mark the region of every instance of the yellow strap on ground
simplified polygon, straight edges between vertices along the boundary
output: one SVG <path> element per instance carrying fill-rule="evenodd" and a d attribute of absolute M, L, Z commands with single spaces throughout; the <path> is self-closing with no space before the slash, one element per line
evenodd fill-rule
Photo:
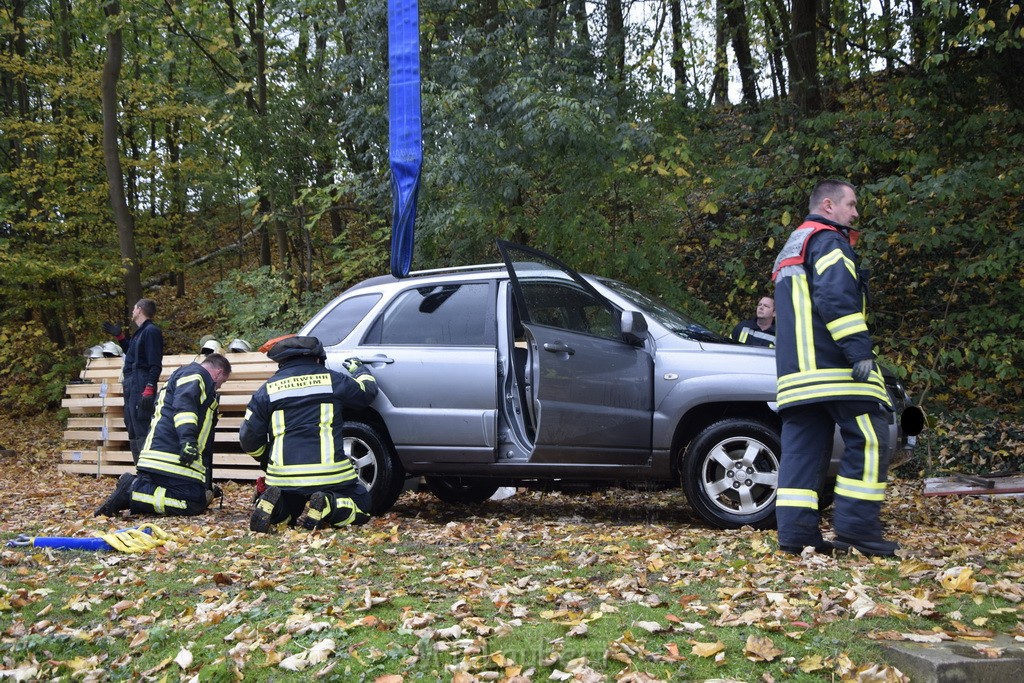
<path fill-rule="evenodd" d="M 164 531 L 154 524 L 146 523 L 138 527 L 107 534 L 98 535 L 114 549 L 126 553 L 134 553 L 143 552 L 163 545 L 169 540 L 174 540 L 173 536 Z"/>

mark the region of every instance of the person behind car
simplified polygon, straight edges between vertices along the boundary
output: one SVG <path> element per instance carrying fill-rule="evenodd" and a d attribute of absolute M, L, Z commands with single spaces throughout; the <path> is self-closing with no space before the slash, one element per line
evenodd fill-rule
<path fill-rule="evenodd" d="M 343 447 L 343 408 L 361 408 L 369 405 L 377 395 L 376 378 L 356 359 L 345 360 L 346 373 L 325 368 L 326 352 L 317 337 L 290 335 L 270 342 L 261 348 L 280 368 L 254 395 L 248 405 L 239 434 L 241 448 L 258 460 L 266 474 L 266 489 L 257 497 L 250 519 L 250 531 L 267 532 L 271 526 L 286 522 L 292 527 L 297 523 L 308 529 L 363 524 L 369 520 L 370 493 L 357 481 L 357 474 Z M 309 511 L 299 519 L 308 500 Z"/>
<path fill-rule="evenodd" d="M 775 300 L 769 296 L 764 296 L 759 301 L 756 308 L 756 315 L 754 319 L 745 320 L 736 325 L 731 334 L 733 340 L 750 345 L 766 347 L 775 347 Z"/>
<path fill-rule="evenodd" d="M 135 513 L 150 513 L 164 515 L 196 515 L 205 511 L 217 490 L 212 483 L 212 447 L 219 403 L 217 392 L 231 374 L 231 363 L 222 355 L 210 354 L 199 363 L 191 363 L 173 372 L 161 390 L 156 403 L 154 419 L 141 449 L 136 474 L 122 473 L 115 490 L 95 512 L 96 516 L 112 516 L 125 508 Z"/>
<path fill-rule="evenodd" d="M 797 554 L 808 545 L 823 553 L 854 548 L 867 555 L 893 556 L 899 545 L 883 537 L 880 513 L 886 487 L 889 453 L 888 413 L 891 407 L 882 376 L 874 362 L 871 337 L 867 325 L 867 279 L 852 248 L 859 234 L 848 226 L 858 217 L 855 189 L 849 182 L 828 179 L 815 186 L 809 201 L 810 215 L 792 233 L 775 261 L 772 277 L 776 284 L 777 321 L 776 360 L 778 378 L 777 400 L 782 420 L 782 456 L 779 471 L 776 510 L 779 548 Z M 819 526 L 818 488 L 828 462 L 837 424 L 845 446 L 836 483 L 833 525 L 837 538 L 831 544 L 824 541 Z"/>

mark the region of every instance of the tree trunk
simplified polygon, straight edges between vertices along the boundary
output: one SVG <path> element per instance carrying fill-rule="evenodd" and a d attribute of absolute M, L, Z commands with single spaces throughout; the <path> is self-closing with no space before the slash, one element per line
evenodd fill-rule
<path fill-rule="evenodd" d="M 713 76 L 711 90 L 711 100 L 714 105 L 721 105 L 728 104 L 728 58 L 727 54 L 728 36 L 726 25 L 725 11 L 724 4 L 729 0 L 717 0 L 716 5 L 715 28 L 715 42 L 714 63 L 712 69 Z"/>
<path fill-rule="evenodd" d="M 607 0 L 606 10 L 607 16 L 606 53 L 607 59 L 609 80 L 614 83 L 622 83 L 625 73 L 625 27 L 622 0 Z"/>
<path fill-rule="evenodd" d="M 786 29 L 788 16 L 785 12 L 777 13 L 771 2 L 765 1 L 762 6 L 765 21 L 766 39 L 766 44 L 772 69 L 772 79 L 774 92 L 776 97 L 783 98 L 787 96 L 787 91 L 785 67 L 785 51 L 789 38 Z"/>
<path fill-rule="evenodd" d="M 675 99 L 678 104 L 686 106 L 688 100 L 686 90 L 687 82 L 685 62 L 683 58 L 683 31 L 681 5 L 680 0 L 670 0 L 671 20 L 671 35 L 672 53 L 670 62 L 673 70 L 674 89 Z"/>
<path fill-rule="evenodd" d="M 815 23 L 818 7 L 818 0 L 792 0 L 792 57 L 790 64 L 791 98 L 799 113 L 806 118 L 822 110 L 822 101 L 820 87 L 818 81 L 817 39 L 815 28 Z"/>
<path fill-rule="evenodd" d="M 726 0 L 725 11 L 728 28 L 741 79 L 741 88 L 743 95 L 743 101 L 748 104 L 756 104 L 758 100 L 756 83 L 757 77 L 754 67 L 750 44 L 749 29 L 745 4 L 744 0 Z"/>
<path fill-rule="evenodd" d="M 118 135 L 118 114 L 117 85 L 121 70 L 123 46 L 121 30 L 119 26 L 121 8 L 118 0 L 110 0 L 104 8 L 109 23 L 106 38 L 106 56 L 101 75 L 102 129 L 102 146 L 113 216 L 117 227 L 122 263 L 125 269 L 124 280 L 127 309 L 142 297 L 141 270 L 135 243 L 134 220 L 125 200 L 124 181 L 120 159 Z"/>

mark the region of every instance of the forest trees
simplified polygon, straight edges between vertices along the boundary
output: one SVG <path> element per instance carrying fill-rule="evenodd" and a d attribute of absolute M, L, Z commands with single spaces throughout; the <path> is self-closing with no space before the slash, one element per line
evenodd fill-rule
<path fill-rule="evenodd" d="M 577 0 L 420 0 L 425 160 L 414 267 L 451 265 L 489 258 L 496 235 L 548 248 L 582 269 L 618 276 L 724 321 L 737 315 L 763 281 L 775 245 L 797 219 L 812 177 L 837 174 L 864 186 L 869 220 L 891 237 L 868 239 L 882 263 L 899 249 L 904 259 L 892 267 L 905 282 L 881 280 L 879 297 L 903 287 L 926 293 L 914 315 L 888 311 L 892 334 L 921 342 L 887 341 L 907 368 L 940 382 L 960 340 L 935 320 L 978 328 L 998 359 L 981 369 L 982 346 L 971 351 L 975 390 L 988 374 L 1011 372 L 1022 351 L 950 301 L 944 291 L 997 286 L 1013 293 L 1011 251 L 994 255 L 984 243 L 1019 217 L 1019 171 L 988 155 L 1000 144 L 1019 150 L 1021 10 L 1014 0 L 884 0 L 876 7 L 865 0 L 616 0 L 596 4 Z M 174 280 L 181 294 L 193 261 L 231 245 L 224 290 L 249 286 L 291 321 L 333 289 L 383 270 L 388 232 L 386 2 L 382 0 L 170 0 L 154 3 L 0 0 L 0 324 L 6 335 L 68 354 L 92 342 L 97 320 L 119 316 L 134 297 L 134 264 L 141 287 Z M 937 224 L 980 244 L 948 268 L 919 265 L 949 258 L 950 243 L 916 232 Z M 948 179 L 982 189 L 987 206 L 948 196 Z M 988 225 L 975 225 L 971 213 L 984 213 Z M 999 295 L 993 305 L 1002 312 L 1010 300 Z M 121 71 L 112 59 L 120 38 Z M 125 201 L 111 208 L 119 184 Z"/>

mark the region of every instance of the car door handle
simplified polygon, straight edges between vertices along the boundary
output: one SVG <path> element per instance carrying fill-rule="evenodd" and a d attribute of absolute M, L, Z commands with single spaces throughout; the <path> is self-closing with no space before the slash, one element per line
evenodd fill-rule
<path fill-rule="evenodd" d="M 543 348 L 547 351 L 555 353 L 565 353 L 569 355 L 574 355 L 575 351 L 574 349 L 563 342 L 548 342 L 543 345 Z"/>
<path fill-rule="evenodd" d="M 391 364 L 395 362 L 394 359 L 384 355 L 377 355 L 367 358 L 358 358 L 362 363 L 367 364 L 374 364 L 378 363 L 387 364 Z"/>

